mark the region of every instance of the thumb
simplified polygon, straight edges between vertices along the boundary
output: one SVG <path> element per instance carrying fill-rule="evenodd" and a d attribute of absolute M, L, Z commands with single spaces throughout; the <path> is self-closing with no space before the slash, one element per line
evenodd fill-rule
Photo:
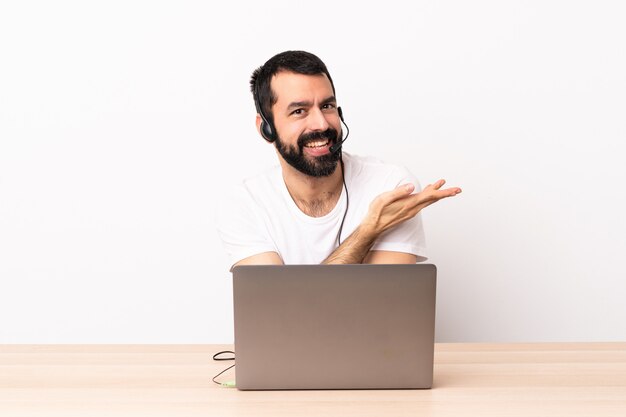
<path fill-rule="evenodd" d="M 396 190 L 401 190 L 399 191 L 403 194 L 401 195 L 407 195 L 412 193 L 415 189 L 415 185 L 411 183 L 406 183 L 408 184 L 404 184 L 397 187 Z"/>
<path fill-rule="evenodd" d="M 384 193 L 380 195 L 381 199 L 387 204 L 397 200 L 409 196 L 415 189 L 415 185 L 408 183 L 399 186 L 392 190 Z"/>

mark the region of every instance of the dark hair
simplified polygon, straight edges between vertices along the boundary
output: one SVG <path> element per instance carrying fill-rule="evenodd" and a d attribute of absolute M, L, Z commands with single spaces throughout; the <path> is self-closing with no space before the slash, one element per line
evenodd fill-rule
<path fill-rule="evenodd" d="M 286 51 L 276 55 L 271 58 L 263 65 L 255 70 L 252 75 L 250 81 L 250 87 L 258 112 L 261 107 L 264 116 L 273 124 L 273 115 L 271 109 L 272 105 L 276 103 L 277 98 L 271 88 L 271 81 L 272 77 L 282 71 L 288 71 L 300 74 L 310 75 L 325 74 L 329 79 L 334 95 L 335 93 L 334 84 L 325 64 L 315 55 L 311 53 L 303 51 Z"/>

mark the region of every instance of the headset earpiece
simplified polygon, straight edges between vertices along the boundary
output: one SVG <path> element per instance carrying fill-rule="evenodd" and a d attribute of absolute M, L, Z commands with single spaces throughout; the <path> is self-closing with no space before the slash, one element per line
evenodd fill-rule
<path fill-rule="evenodd" d="M 338 113 L 339 116 L 341 121 L 345 123 L 344 120 L 341 106 L 337 107 Z"/>
<path fill-rule="evenodd" d="M 274 129 L 272 124 L 266 117 L 262 109 L 262 107 L 259 101 L 258 88 L 255 84 L 254 99 L 255 105 L 257 112 L 261 116 L 260 132 L 263 138 L 270 143 L 273 143 L 276 139 L 275 129 Z"/>
<path fill-rule="evenodd" d="M 266 120 L 264 116 L 260 113 L 261 115 L 262 121 L 260 126 L 260 130 L 262 135 L 265 140 L 271 143 L 273 143 L 276 139 L 276 137 L 272 128 L 271 123 Z"/>

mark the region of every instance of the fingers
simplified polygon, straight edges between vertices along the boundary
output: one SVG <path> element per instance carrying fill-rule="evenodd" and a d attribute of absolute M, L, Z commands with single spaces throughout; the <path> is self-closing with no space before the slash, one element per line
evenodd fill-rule
<path fill-rule="evenodd" d="M 415 185 L 410 183 L 401 185 L 390 191 L 380 194 L 377 199 L 381 203 L 385 206 L 394 202 L 410 196 L 415 201 L 414 204 L 420 204 L 428 201 L 431 204 L 441 199 L 454 196 L 462 192 L 462 190 L 458 187 L 447 188 L 442 190 L 441 187 L 447 182 L 443 179 L 441 179 L 436 182 L 425 187 L 420 193 L 412 194 L 415 190 Z"/>
<path fill-rule="evenodd" d="M 455 187 L 454 188 L 450 188 L 442 190 L 439 190 L 438 193 L 440 193 L 445 197 L 455 196 L 456 195 L 462 192 L 461 188 Z"/>
<path fill-rule="evenodd" d="M 442 190 L 434 191 L 427 195 L 422 195 L 423 193 L 416 194 L 418 197 L 415 202 L 415 215 L 423 209 L 445 198 L 452 197 L 462 192 L 462 189 L 458 188 L 451 188 Z"/>
<path fill-rule="evenodd" d="M 442 179 L 433 184 L 430 184 L 426 187 L 419 193 L 414 194 L 412 197 L 416 204 L 420 205 L 424 203 L 428 203 L 429 205 L 444 198 L 452 197 L 462 192 L 461 188 L 457 187 L 453 187 L 445 189 L 440 188 L 445 184 L 445 180 Z"/>
<path fill-rule="evenodd" d="M 440 191 L 445 194 L 441 194 L 439 195 L 452 196 L 458 194 L 462 191 L 459 187 L 455 187 L 442 190 L 439 189 L 447 182 L 443 179 L 439 179 L 436 183 L 432 184 L 430 184 L 423 190 L 426 191 L 430 188 L 430 189 Z"/>
<path fill-rule="evenodd" d="M 441 190 L 433 190 L 429 192 L 423 193 L 419 193 L 425 201 L 432 200 L 437 201 L 441 199 L 455 196 L 463 191 L 459 187 L 455 187 L 453 188 L 449 188 Z"/>
<path fill-rule="evenodd" d="M 444 179 L 440 179 L 440 180 L 436 182 L 433 186 L 433 187 L 435 190 L 439 190 L 445 183 L 445 181 Z"/>
<path fill-rule="evenodd" d="M 438 190 L 446 183 L 445 179 L 441 179 L 436 182 L 437 183 L 431 184 L 429 184 L 426 188 L 430 187 L 435 190 Z M 460 190 L 461 189 L 457 187 L 453 188 L 456 190 Z"/>

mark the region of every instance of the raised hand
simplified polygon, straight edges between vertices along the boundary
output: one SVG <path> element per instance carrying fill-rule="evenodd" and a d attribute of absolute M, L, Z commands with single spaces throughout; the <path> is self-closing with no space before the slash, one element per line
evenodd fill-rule
<path fill-rule="evenodd" d="M 400 186 L 393 190 L 381 194 L 373 200 L 369 207 L 369 211 L 361 224 L 361 226 L 369 229 L 377 235 L 407 220 L 412 218 L 424 208 L 444 198 L 451 197 L 461 193 L 461 189 L 457 187 L 442 189 L 440 188 L 445 184 L 445 180 L 441 179 L 435 183 L 427 185 L 420 193 L 412 194 L 415 188 L 413 184 L 405 184 Z"/>

